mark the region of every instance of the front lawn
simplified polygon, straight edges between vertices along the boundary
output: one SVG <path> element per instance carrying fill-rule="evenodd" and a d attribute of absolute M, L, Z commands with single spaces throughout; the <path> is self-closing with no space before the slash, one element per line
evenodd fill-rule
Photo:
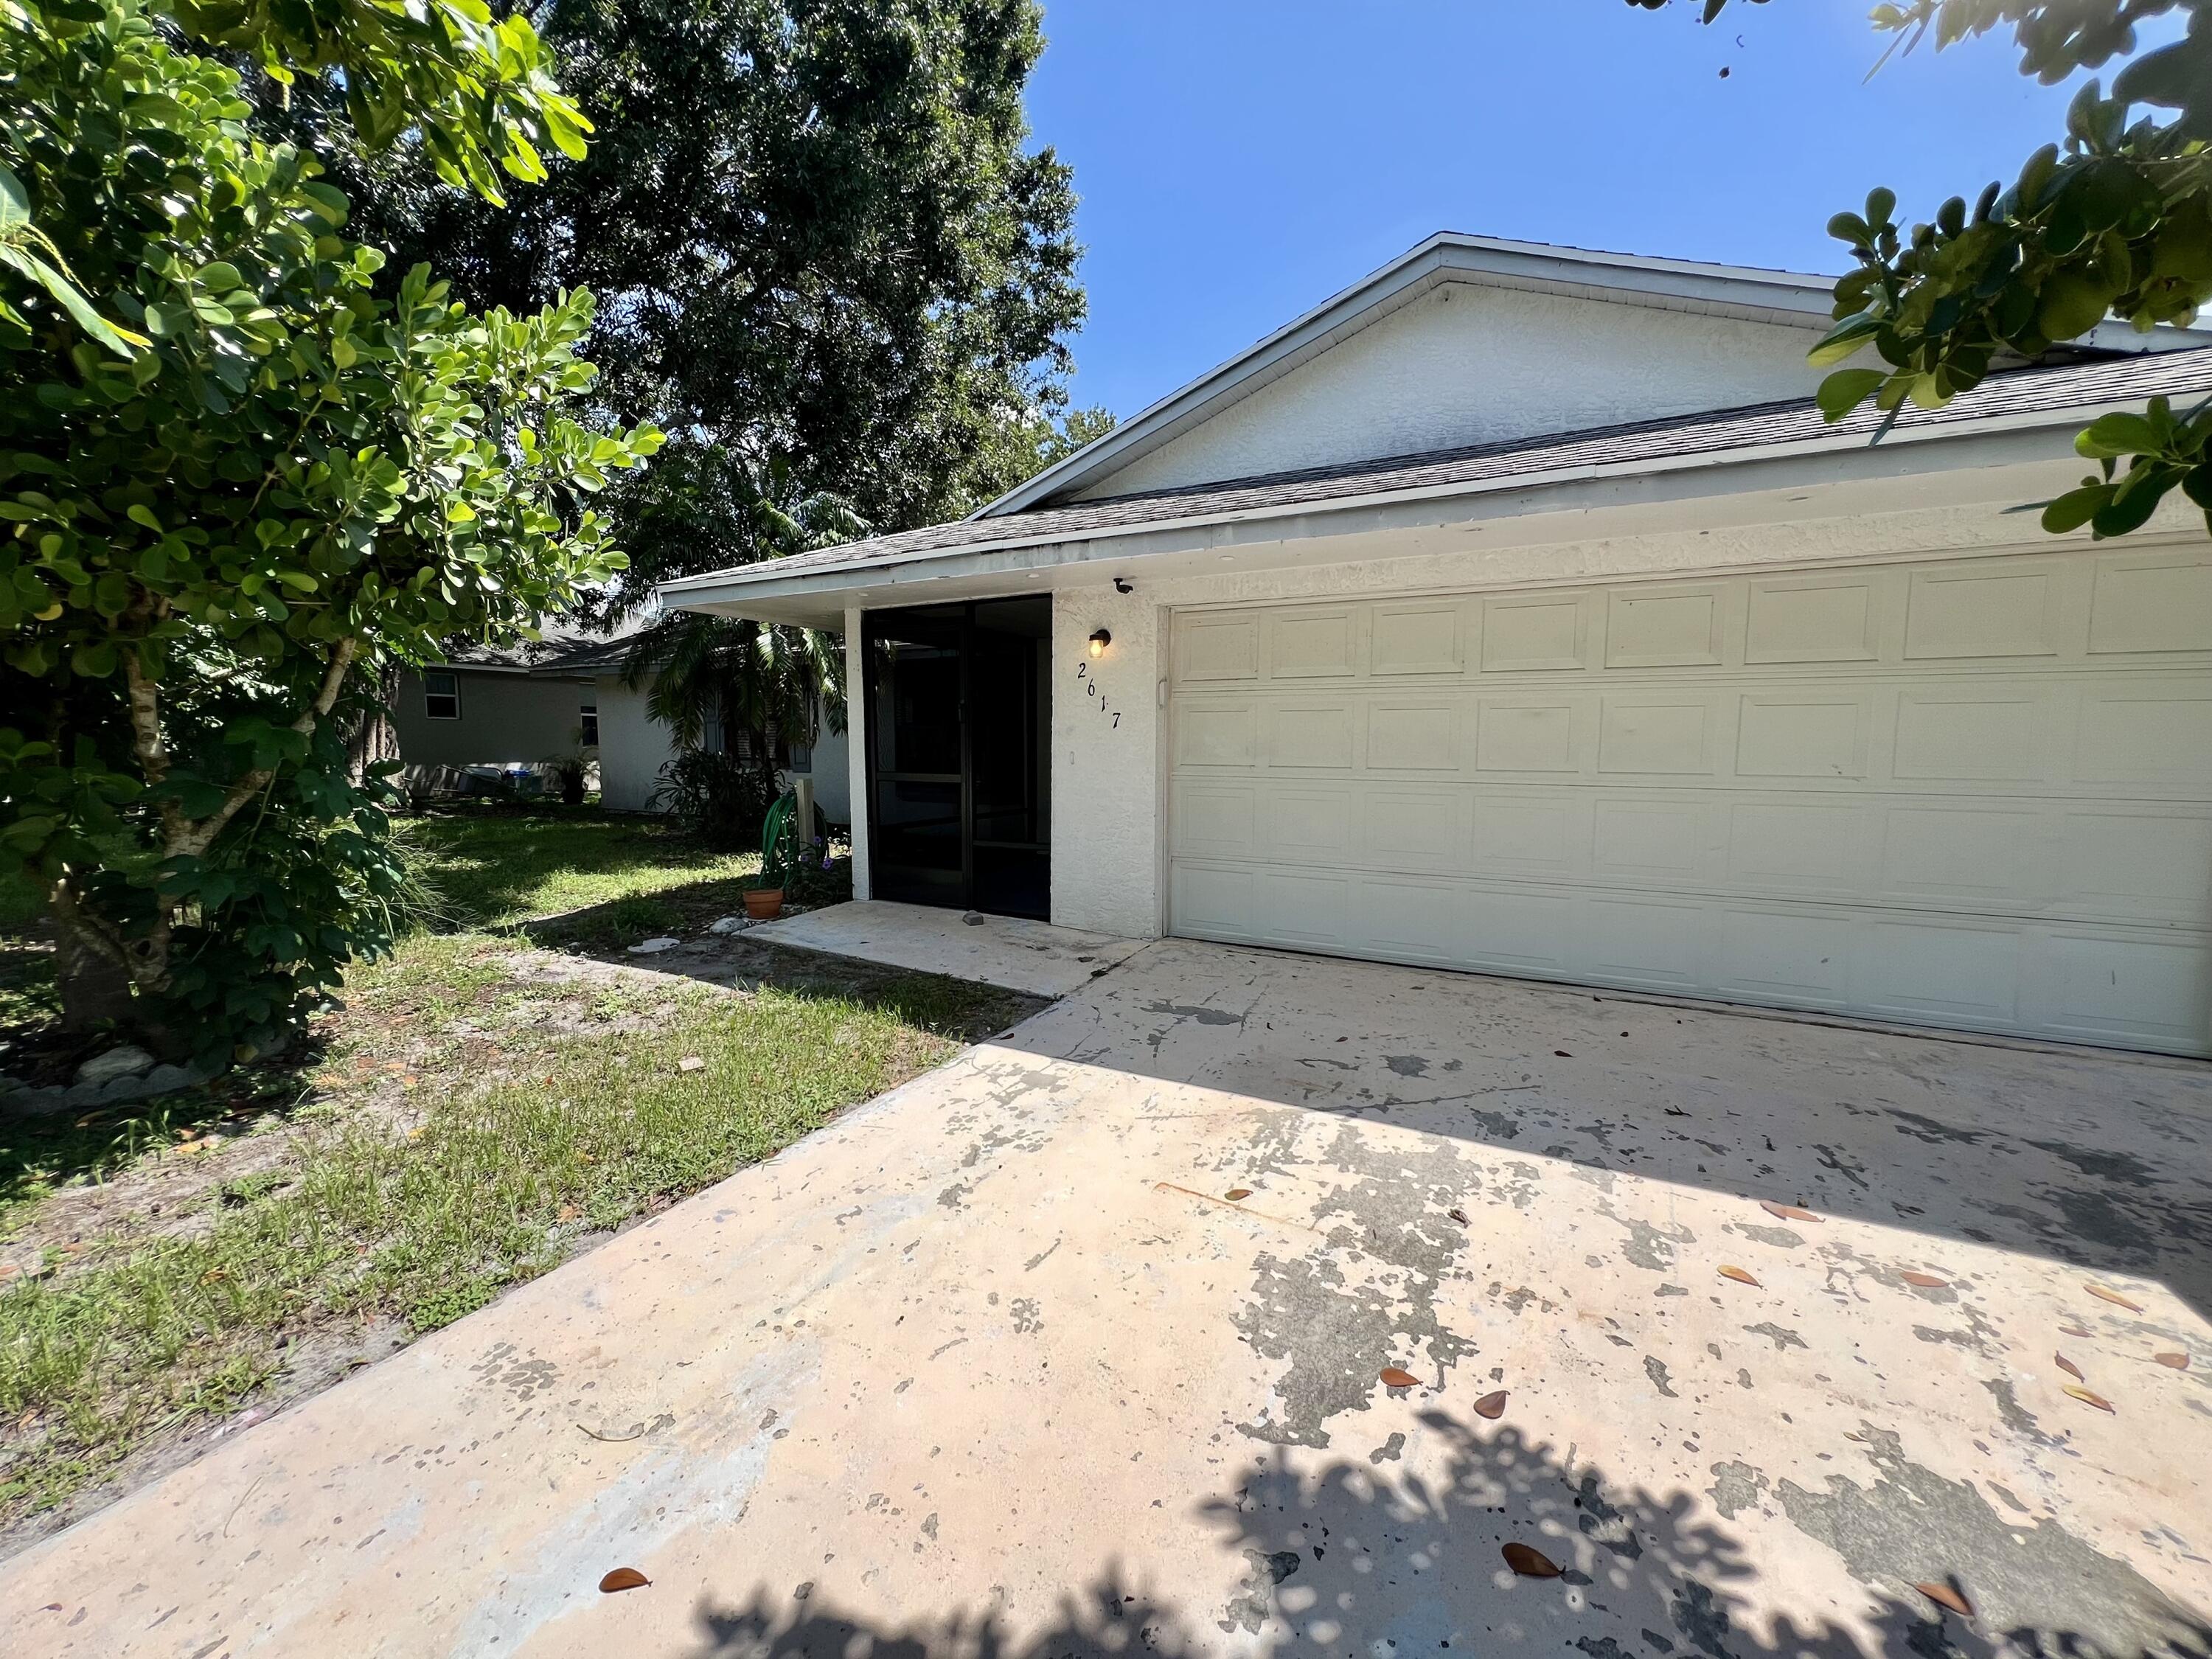
<path fill-rule="evenodd" d="M 185 1456 L 239 1412 L 270 1410 L 475 1309 L 643 1216 L 784 1146 L 833 1115 L 1018 1018 L 1035 1004 L 995 990 L 732 939 L 722 942 L 714 984 L 647 971 L 623 958 L 635 931 L 694 930 L 749 862 L 702 852 L 655 826 L 584 815 L 437 817 L 415 827 L 438 885 L 468 928 L 410 936 L 392 958 L 358 969 L 303 1053 L 198 1092 L 81 1116 L 0 1121 L 0 1547 L 21 1543 Z M 544 949 L 545 938 L 583 939 L 599 951 Z M 650 907 L 643 929 L 620 920 L 626 907 Z"/>

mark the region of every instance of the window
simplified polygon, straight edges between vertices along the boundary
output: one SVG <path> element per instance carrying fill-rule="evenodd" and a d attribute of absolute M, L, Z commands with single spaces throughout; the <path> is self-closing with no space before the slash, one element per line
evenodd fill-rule
<path fill-rule="evenodd" d="M 434 720 L 459 720 L 461 716 L 460 698 L 457 675 L 452 672 L 430 672 L 423 675 L 426 717 Z"/>
<path fill-rule="evenodd" d="M 583 747 L 596 747 L 599 742 L 598 707 L 595 690 L 585 692 L 580 706 L 580 741 Z"/>

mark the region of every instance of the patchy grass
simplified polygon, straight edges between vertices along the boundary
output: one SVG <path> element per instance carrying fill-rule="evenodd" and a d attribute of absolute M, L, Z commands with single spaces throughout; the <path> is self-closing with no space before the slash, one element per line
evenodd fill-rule
<path fill-rule="evenodd" d="M 414 935 L 389 959 L 356 969 L 307 1052 L 204 1091 L 79 1116 L 0 1122 L 0 1550 L 48 1530 L 191 1454 L 202 1435 L 241 1408 L 279 1405 L 472 1310 L 639 1218 L 781 1148 L 832 1116 L 1026 1014 L 1036 1003 L 985 988 L 731 939 L 717 942 L 711 983 L 536 947 L 520 937 L 477 932 Z M 629 928 L 681 927 L 734 907 L 732 866 L 650 824 L 490 815 L 432 818 L 428 854 L 479 928 L 569 910 L 568 936 L 615 948 Z"/>
<path fill-rule="evenodd" d="M 659 820 L 605 815 L 591 809 L 453 807 L 410 820 L 407 833 L 421 869 L 453 922 L 464 926 L 492 929 L 594 907 L 629 903 L 647 926 L 653 896 L 706 883 L 735 883 L 760 869 L 759 853 L 717 853 Z"/>

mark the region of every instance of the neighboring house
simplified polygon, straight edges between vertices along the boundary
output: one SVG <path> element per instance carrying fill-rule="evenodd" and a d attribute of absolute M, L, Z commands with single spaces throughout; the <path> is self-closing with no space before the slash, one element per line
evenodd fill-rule
<path fill-rule="evenodd" d="M 2110 544 L 2045 535 L 2023 511 L 2080 479 L 2072 435 L 2095 411 L 2212 392 L 2204 334 L 2109 335 L 2000 374 L 1940 411 L 1909 410 L 1877 445 L 1870 410 L 1831 426 L 1814 409 L 1807 349 L 1829 325 L 1829 278 L 1440 234 L 964 521 L 666 585 L 665 603 L 842 630 L 853 684 L 856 891 L 1027 914 L 1129 937 L 1167 934 L 2176 1052 L 2212 1051 L 2212 544 L 2179 495 L 2145 531 Z"/>
<path fill-rule="evenodd" d="M 677 752 L 668 728 L 646 713 L 649 684 L 632 689 L 621 678 L 627 639 L 550 635 L 545 641 L 511 648 L 466 647 L 435 666 L 403 672 L 394 720 L 405 777 L 420 787 L 471 766 L 530 766 L 596 748 L 601 805 L 614 811 L 654 811 L 660 772 Z M 848 764 L 843 738 L 823 724 L 814 748 L 791 746 L 781 766 L 787 782 L 801 776 L 816 778 L 817 804 L 832 823 L 848 823 Z M 718 751 L 725 742 L 720 728 L 709 728 L 707 746 Z"/>

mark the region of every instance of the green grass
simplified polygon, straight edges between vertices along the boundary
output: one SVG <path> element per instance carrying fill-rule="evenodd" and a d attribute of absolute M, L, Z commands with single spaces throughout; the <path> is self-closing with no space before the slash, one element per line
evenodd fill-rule
<path fill-rule="evenodd" d="M 407 832 L 423 872 L 453 921 L 474 927 L 497 927 L 602 905 L 635 903 L 641 917 L 652 915 L 645 904 L 653 895 L 702 883 L 737 880 L 759 870 L 759 854 L 714 852 L 655 820 L 604 816 L 590 809 L 530 811 L 454 808 L 410 821 Z"/>
<path fill-rule="evenodd" d="M 732 942 L 740 990 L 625 973 L 534 951 L 513 933 L 418 933 L 348 979 L 344 1007 L 319 1020 L 314 1051 L 217 1089 L 129 1109 L 0 1127 L 0 1237 L 47 1244 L 51 1272 L 0 1291 L 0 1529 L 63 1503 L 137 1453 L 279 1384 L 293 1389 L 329 1379 L 288 1375 L 307 1338 L 397 1327 L 415 1334 L 459 1318 L 612 1230 L 777 1151 L 843 1109 L 924 1069 L 1034 1006 L 984 988 Z M 577 908 L 647 927 L 697 911 L 750 861 L 708 855 L 655 826 L 597 819 L 450 815 L 416 826 L 440 883 L 479 929 Z M 47 1212 L 88 1182 L 106 1182 L 99 1231 L 77 1241 Z"/>

